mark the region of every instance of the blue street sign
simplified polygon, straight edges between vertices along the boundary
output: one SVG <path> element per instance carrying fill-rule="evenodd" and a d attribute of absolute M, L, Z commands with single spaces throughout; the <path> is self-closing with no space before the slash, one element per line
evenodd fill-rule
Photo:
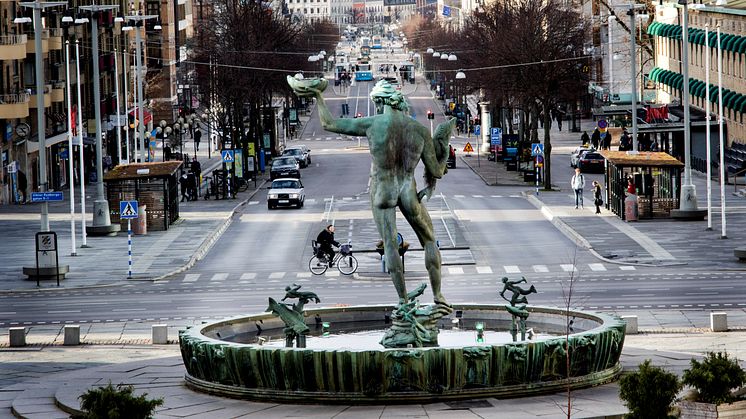
<path fill-rule="evenodd" d="M 63 201 L 63 192 L 32 192 L 31 197 L 32 202 L 38 202 L 59 201 Z"/>
<path fill-rule="evenodd" d="M 532 156 L 539 156 L 544 154 L 544 148 L 543 144 L 537 143 L 532 145 L 532 150 L 531 148 Z"/>
<path fill-rule="evenodd" d="M 221 153 L 222 158 L 223 162 L 228 163 L 233 163 L 235 160 L 234 154 L 233 150 L 223 150 Z"/>
<path fill-rule="evenodd" d="M 138 201 L 120 201 L 120 219 L 134 219 L 138 218 Z"/>
<path fill-rule="evenodd" d="M 69 153 L 67 149 L 63 149 L 63 150 L 59 152 L 59 156 L 61 160 L 67 160 L 69 157 Z"/>
<path fill-rule="evenodd" d="M 499 128 L 491 128 L 491 133 L 490 137 L 491 141 L 491 145 L 501 145 L 502 130 Z"/>
<path fill-rule="evenodd" d="M 442 11 L 443 16 L 450 17 L 451 15 L 451 8 L 448 6 L 444 5 L 443 8 L 443 13 Z"/>
<path fill-rule="evenodd" d="M 474 128 L 474 134 L 478 136 L 481 135 L 481 125 L 475 125 Z"/>

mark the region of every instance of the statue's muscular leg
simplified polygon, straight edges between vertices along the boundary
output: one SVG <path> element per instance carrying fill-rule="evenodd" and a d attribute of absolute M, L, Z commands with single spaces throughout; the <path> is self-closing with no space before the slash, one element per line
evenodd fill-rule
<path fill-rule="evenodd" d="M 388 269 L 399 298 L 399 303 L 404 305 L 407 301 L 407 295 L 406 286 L 403 273 L 403 267 L 401 259 L 399 256 L 396 235 L 396 208 L 380 208 L 373 205 L 372 208 L 373 216 L 384 245 L 384 255 L 386 259 L 386 265 Z"/>
<path fill-rule="evenodd" d="M 401 211 L 417 235 L 420 243 L 423 247 L 425 255 L 425 265 L 428 273 L 435 302 L 449 305 L 441 290 L 441 255 L 436 243 L 431 219 L 428 212 L 418 200 L 416 191 L 413 186 L 412 190 L 407 192 L 400 197 L 401 207 Z"/>

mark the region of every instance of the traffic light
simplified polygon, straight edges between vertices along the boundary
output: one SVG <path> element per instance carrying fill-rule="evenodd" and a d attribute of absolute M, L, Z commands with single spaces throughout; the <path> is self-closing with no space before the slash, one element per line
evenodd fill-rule
<path fill-rule="evenodd" d="M 427 114 L 427 119 L 429 120 L 433 120 L 434 118 L 434 112 L 433 114 L 432 110 L 428 109 Z"/>

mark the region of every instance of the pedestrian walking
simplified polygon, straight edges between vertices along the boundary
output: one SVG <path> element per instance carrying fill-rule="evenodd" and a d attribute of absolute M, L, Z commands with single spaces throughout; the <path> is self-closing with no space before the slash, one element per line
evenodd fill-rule
<path fill-rule="evenodd" d="M 603 144 L 602 148 L 606 150 L 610 150 L 610 146 L 612 141 L 612 137 L 611 133 L 607 131 L 606 134 L 606 135 L 603 140 Z"/>
<path fill-rule="evenodd" d="M 197 185 L 201 184 L 201 165 L 196 156 L 195 156 L 190 164 L 190 168 L 195 177 L 196 180 L 195 188 L 193 192 L 193 198 L 196 200 L 199 195 L 199 190 L 196 186 Z"/>
<path fill-rule="evenodd" d="M 187 184 L 186 182 L 187 190 L 187 201 L 193 201 L 197 199 L 197 195 L 196 191 L 197 187 L 197 179 L 194 173 L 190 171 L 187 176 Z"/>
<path fill-rule="evenodd" d="M 202 134 L 200 129 L 198 128 L 195 129 L 194 136 L 193 136 L 195 145 L 195 149 L 198 153 L 199 150 L 201 139 Z"/>
<path fill-rule="evenodd" d="M 558 129 L 561 133 L 562 123 L 562 116 L 561 112 L 557 112 L 557 118 L 556 118 Z"/>
<path fill-rule="evenodd" d="M 601 138 L 599 129 L 596 127 L 593 132 L 591 136 L 591 144 L 593 148 L 598 149 L 601 144 Z"/>
<path fill-rule="evenodd" d="M 585 130 L 581 136 L 581 145 L 585 146 L 590 143 L 590 138 L 586 131 Z"/>
<path fill-rule="evenodd" d="M 187 175 L 183 170 L 179 179 L 179 183 L 181 192 L 181 201 L 179 202 L 184 202 L 185 200 L 189 200 L 188 191 L 188 179 Z"/>
<path fill-rule="evenodd" d="M 571 179 L 571 186 L 574 191 L 575 195 L 575 209 L 583 208 L 583 189 L 585 185 L 584 181 L 584 177 L 581 172 L 580 168 L 575 168 L 575 175 Z"/>
<path fill-rule="evenodd" d="M 601 213 L 600 209 L 603 205 L 602 192 L 600 183 L 596 181 L 593 181 L 593 186 L 594 202 L 596 209 L 595 214 L 600 214 Z"/>

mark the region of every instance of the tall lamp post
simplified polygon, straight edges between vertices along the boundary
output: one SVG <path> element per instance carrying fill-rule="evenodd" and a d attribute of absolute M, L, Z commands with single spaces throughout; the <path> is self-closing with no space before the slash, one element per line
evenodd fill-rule
<path fill-rule="evenodd" d="M 134 22 L 136 37 L 136 55 L 135 59 L 137 86 L 137 95 L 138 99 L 136 104 L 136 108 L 138 112 L 139 126 L 139 135 L 137 139 L 141 145 L 141 154 L 140 156 L 141 162 L 145 162 L 146 150 L 143 141 L 145 137 L 143 101 L 144 103 L 143 87 L 142 62 L 141 45 L 142 40 L 140 28 L 145 20 L 158 19 L 157 15 L 137 15 L 126 16 L 126 20 L 130 22 Z"/>
<path fill-rule="evenodd" d="M 120 229 L 120 224 L 111 224 L 108 201 L 104 195 L 103 172 L 103 152 L 101 122 L 100 76 L 99 59 L 98 16 L 101 12 L 115 9 L 119 7 L 114 5 L 89 5 L 87 6 L 80 6 L 79 9 L 90 13 L 92 52 L 93 76 L 93 104 L 95 121 L 96 139 L 96 197 L 94 201 L 93 224 L 89 231 L 91 235 L 109 235 L 116 234 Z"/>
<path fill-rule="evenodd" d="M 68 2 L 41 1 L 37 0 L 33 2 L 24 2 L 19 4 L 23 7 L 29 8 L 33 10 L 33 15 L 35 54 L 35 75 L 37 106 L 37 131 L 39 146 L 39 174 L 40 192 L 47 192 L 46 140 L 45 133 L 44 92 L 43 50 L 42 52 L 42 22 L 41 13 L 43 9 L 51 7 L 66 6 Z M 44 200 L 41 204 L 41 231 L 49 231 L 48 203 Z"/>
<path fill-rule="evenodd" d="M 684 116 L 684 145 L 685 161 L 683 185 L 681 187 L 679 209 L 672 211 L 672 218 L 679 219 L 703 219 L 706 215 L 707 210 L 699 210 L 697 203 L 696 188 L 692 182 L 691 165 L 691 121 L 689 105 L 689 71 L 688 66 L 689 62 L 688 31 L 688 0 L 679 0 L 679 5 L 683 5 L 682 12 L 682 46 L 681 51 L 683 83 L 681 92 L 681 96 Z"/>

